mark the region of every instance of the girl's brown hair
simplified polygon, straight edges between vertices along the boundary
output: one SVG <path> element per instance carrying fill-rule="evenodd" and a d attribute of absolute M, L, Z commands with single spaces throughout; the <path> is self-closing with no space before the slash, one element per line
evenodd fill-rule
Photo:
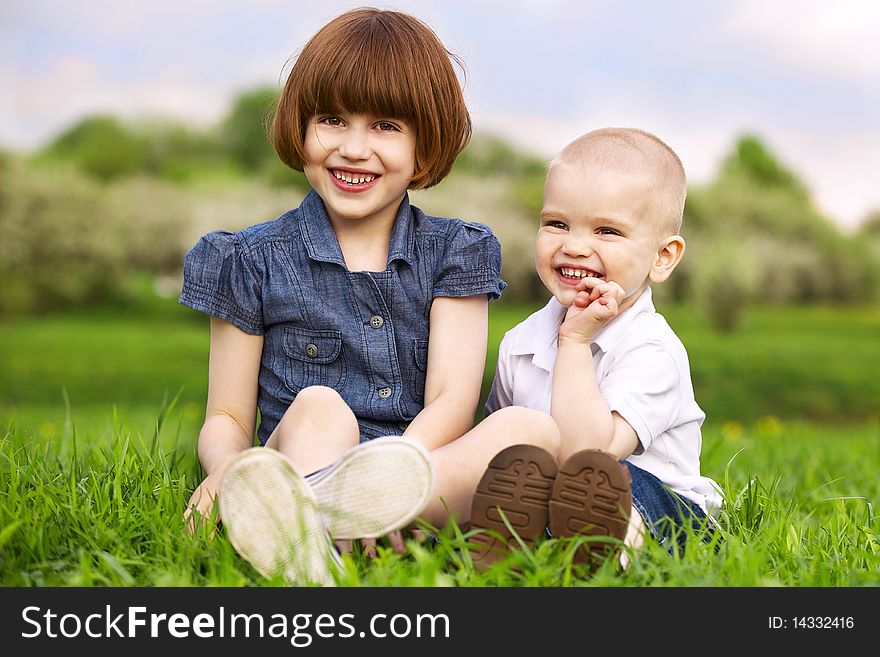
<path fill-rule="evenodd" d="M 469 142 L 472 126 L 459 81 L 452 65 L 453 61 L 463 69 L 460 60 L 446 49 L 432 30 L 416 18 L 396 11 L 362 8 L 344 13 L 326 25 L 309 40 L 295 61 L 279 99 L 270 130 L 270 138 L 281 160 L 293 169 L 302 171 L 304 163 L 304 138 L 309 121 L 315 114 L 348 112 L 408 120 L 416 130 L 415 172 L 410 188 L 421 189 L 437 184 L 449 173 L 456 158 Z"/>

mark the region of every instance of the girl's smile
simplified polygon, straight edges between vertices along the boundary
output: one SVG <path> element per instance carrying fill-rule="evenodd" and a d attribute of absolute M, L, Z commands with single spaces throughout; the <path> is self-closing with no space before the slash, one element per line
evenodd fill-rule
<path fill-rule="evenodd" d="M 304 143 L 306 159 L 304 166 L 304 173 L 312 186 L 322 199 L 331 222 L 338 229 L 348 222 L 378 221 L 392 226 L 401 200 L 411 184 L 415 169 L 415 155 L 416 139 L 415 131 L 407 121 L 401 119 L 343 112 L 338 114 L 316 114 L 307 127 Z"/>
<path fill-rule="evenodd" d="M 345 168 L 328 169 L 329 174 L 333 177 L 333 181 L 336 186 L 344 192 L 355 193 L 360 193 L 368 190 L 377 184 L 382 175 L 360 169 Z"/>

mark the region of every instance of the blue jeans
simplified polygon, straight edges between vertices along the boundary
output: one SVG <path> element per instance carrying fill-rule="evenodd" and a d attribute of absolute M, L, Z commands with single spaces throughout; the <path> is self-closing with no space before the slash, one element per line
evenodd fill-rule
<path fill-rule="evenodd" d="M 683 550 L 688 534 L 682 529 L 686 524 L 693 528 L 694 532 L 703 535 L 703 541 L 712 541 L 712 527 L 705 514 L 699 506 L 672 491 L 654 475 L 626 461 L 622 461 L 631 474 L 633 505 L 641 516 L 654 539 L 661 545 L 668 545 L 668 550 L 671 554 L 676 546 Z"/>

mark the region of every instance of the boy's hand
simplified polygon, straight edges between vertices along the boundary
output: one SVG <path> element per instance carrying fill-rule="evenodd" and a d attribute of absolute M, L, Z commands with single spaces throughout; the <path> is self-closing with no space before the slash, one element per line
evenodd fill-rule
<path fill-rule="evenodd" d="M 581 280 L 576 287 L 577 293 L 573 302 L 569 308 L 559 331 L 560 338 L 566 338 L 585 343 L 589 343 L 600 329 L 617 316 L 619 311 L 619 305 L 623 298 L 624 292 L 620 285 L 613 281 L 607 281 L 592 277 L 588 277 Z"/>

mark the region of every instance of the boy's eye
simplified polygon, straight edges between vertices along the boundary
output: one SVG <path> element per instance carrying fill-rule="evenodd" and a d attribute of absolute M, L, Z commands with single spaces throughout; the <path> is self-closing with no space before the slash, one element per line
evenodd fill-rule
<path fill-rule="evenodd" d="M 615 235 L 619 236 L 620 232 L 615 229 L 607 227 L 603 227 L 598 229 L 597 228 L 597 233 L 601 235 Z"/>
<path fill-rule="evenodd" d="M 564 222 L 556 220 L 550 220 L 545 223 L 545 226 L 557 229 L 566 230 L 567 226 Z"/>

